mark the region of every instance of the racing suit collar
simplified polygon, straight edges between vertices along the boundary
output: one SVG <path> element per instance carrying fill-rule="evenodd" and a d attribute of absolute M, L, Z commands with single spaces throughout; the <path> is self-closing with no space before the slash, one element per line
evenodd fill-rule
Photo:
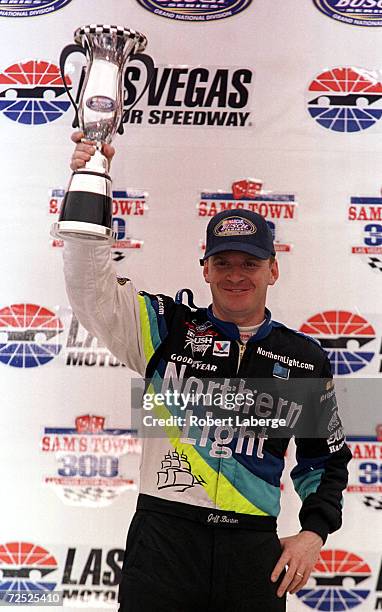
<path fill-rule="evenodd" d="M 208 319 L 212 322 L 214 326 L 226 336 L 232 340 L 240 341 L 240 334 L 237 325 L 231 322 L 223 321 L 215 317 L 212 310 L 212 303 L 206 310 Z M 272 327 L 271 312 L 265 307 L 265 319 L 263 323 L 257 331 L 247 342 L 252 342 L 260 340 L 266 337 L 271 331 Z"/>

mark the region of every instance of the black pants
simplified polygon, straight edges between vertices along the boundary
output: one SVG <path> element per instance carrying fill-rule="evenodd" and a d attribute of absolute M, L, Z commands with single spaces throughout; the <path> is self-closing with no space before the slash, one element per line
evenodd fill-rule
<path fill-rule="evenodd" d="M 249 529 L 222 527 L 206 525 L 188 519 L 148 510 L 138 510 L 134 516 L 129 530 L 119 593 L 120 612 L 285 612 L 285 597 L 279 599 L 276 594 L 277 586 L 270 581 L 270 575 L 281 553 L 280 543 L 275 532 L 261 532 Z"/>

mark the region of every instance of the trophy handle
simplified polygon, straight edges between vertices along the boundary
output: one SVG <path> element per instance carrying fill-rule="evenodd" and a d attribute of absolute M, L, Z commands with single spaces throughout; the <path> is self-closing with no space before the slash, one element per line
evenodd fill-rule
<path fill-rule="evenodd" d="M 77 44 L 70 44 L 63 49 L 61 53 L 59 62 L 61 75 L 66 92 L 75 110 L 75 118 L 72 124 L 72 127 L 75 128 L 79 127 L 79 123 L 78 108 L 67 84 L 65 74 L 65 65 L 68 58 L 71 54 L 75 52 L 79 52 L 86 56 L 86 52 L 85 48 Z"/>
<path fill-rule="evenodd" d="M 145 66 L 147 71 L 147 78 L 146 83 L 140 94 L 134 102 L 128 109 L 124 111 L 120 125 L 118 129 L 119 134 L 124 134 L 124 122 L 128 114 L 132 109 L 141 99 L 148 88 L 155 74 L 155 67 L 153 59 L 148 55 L 139 53 L 137 54 L 133 54 L 129 56 L 129 61 L 133 60 L 137 60 L 142 62 Z"/>

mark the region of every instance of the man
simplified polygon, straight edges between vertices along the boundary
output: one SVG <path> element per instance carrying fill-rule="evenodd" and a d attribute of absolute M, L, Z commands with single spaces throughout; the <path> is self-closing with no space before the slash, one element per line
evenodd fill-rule
<path fill-rule="evenodd" d="M 280 482 L 288 439 L 249 432 L 241 427 L 166 429 L 161 438 L 144 439 L 140 491 L 137 508 L 129 530 L 119 598 L 121 612 L 216 612 L 278 612 L 286 609 L 286 592 L 293 593 L 305 586 L 328 534 L 341 526 L 341 496 L 347 482 L 347 464 L 351 455 L 344 441 L 332 388 L 330 365 L 326 354 L 315 341 L 273 321 L 265 305 L 268 288 L 277 281 L 279 274 L 271 233 L 265 219 L 249 210 L 223 211 L 211 219 L 207 229 L 206 251 L 202 261 L 204 278 L 211 288 L 212 304 L 208 309 L 182 305 L 182 291 L 175 300 L 165 296 L 136 292 L 130 280 L 116 277 L 108 248 L 67 243 L 65 250 L 65 271 L 68 295 L 78 319 L 94 335 L 101 338 L 118 359 L 162 389 L 171 380 L 179 385 L 190 379 L 198 384 L 209 378 L 231 381 L 235 378 L 245 385 L 248 379 L 278 380 L 289 388 L 293 378 L 322 383 L 322 410 L 329 410 L 331 434 L 325 438 L 296 438 L 297 464 L 292 473 L 293 483 L 303 502 L 299 516 L 302 530 L 298 534 L 279 540 L 276 533 L 276 518 L 279 512 Z M 94 152 L 92 145 L 80 142 L 82 134 L 76 133 L 72 139 L 77 143 L 71 166 L 73 170 L 83 166 Z M 256 403 L 257 415 L 265 413 L 265 394 L 259 394 Z M 171 416 L 171 405 L 159 407 L 160 416 Z M 115 149 L 105 145 L 104 152 L 111 161 Z M 308 402 L 302 408 L 309 421 L 310 407 Z M 279 397 L 280 410 L 288 401 Z"/>

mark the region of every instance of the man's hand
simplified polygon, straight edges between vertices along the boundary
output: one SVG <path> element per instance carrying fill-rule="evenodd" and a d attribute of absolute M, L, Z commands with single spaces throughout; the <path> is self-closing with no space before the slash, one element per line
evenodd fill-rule
<path fill-rule="evenodd" d="M 90 160 L 96 150 L 95 143 L 87 142 L 81 142 L 81 139 L 84 138 L 84 134 L 80 131 L 72 133 L 71 140 L 77 144 L 72 157 L 70 166 L 73 171 L 75 171 L 85 166 L 85 163 Z M 115 153 L 115 149 L 111 145 L 105 144 L 103 145 L 102 152 L 108 160 L 110 166 L 113 157 Z"/>
<path fill-rule="evenodd" d="M 271 575 L 271 581 L 276 582 L 287 564 L 288 567 L 286 573 L 278 589 L 277 594 L 280 598 L 287 591 L 293 594 L 302 588 L 308 580 L 313 568 L 317 561 L 319 556 L 320 550 L 323 545 L 323 541 L 319 535 L 310 531 L 303 531 L 296 535 L 280 539 L 281 545 L 283 551 Z"/>

